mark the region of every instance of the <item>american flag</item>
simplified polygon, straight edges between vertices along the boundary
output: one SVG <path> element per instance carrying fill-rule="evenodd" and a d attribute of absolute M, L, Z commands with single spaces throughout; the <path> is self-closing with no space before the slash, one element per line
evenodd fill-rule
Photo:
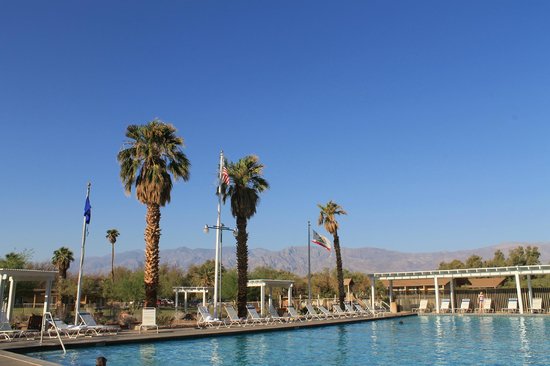
<path fill-rule="evenodd" d="M 227 168 L 224 166 L 222 169 L 222 173 L 221 178 L 222 182 L 226 184 L 227 185 L 229 185 L 230 181 L 230 178 L 228 174 Z"/>

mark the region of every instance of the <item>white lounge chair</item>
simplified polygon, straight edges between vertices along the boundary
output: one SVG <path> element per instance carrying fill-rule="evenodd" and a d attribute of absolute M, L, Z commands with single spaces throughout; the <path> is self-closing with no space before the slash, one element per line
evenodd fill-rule
<path fill-rule="evenodd" d="M 266 324 L 270 323 L 268 318 L 263 318 L 258 314 L 256 309 L 253 305 L 249 304 L 246 305 L 246 306 L 249 317 L 248 318 L 248 323 L 253 325 L 253 326 L 257 324 Z"/>
<path fill-rule="evenodd" d="M 452 308 L 451 310 L 450 303 L 450 299 L 442 299 L 441 301 L 440 310 L 439 308 L 440 313 L 444 313 L 451 312 Z"/>
<path fill-rule="evenodd" d="M 328 309 L 327 310 L 324 306 L 321 305 L 317 306 L 318 310 L 323 314 L 326 319 L 334 319 L 336 318 L 335 314 L 331 313 Z"/>
<path fill-rule="evenodd" d="M 216 329 L 219 329 L 221 325 L 222 325 L 226 324 L 221 320 L 217 318 L 213 318 L 209 311 L 205 306 L 199 305 L 197 308 L 198 313 L 197 314 L 198 316 L 197 325 L 199 328 L 204 327 L 216 327 Z"/>
<path fill-rule="evenodd" d="M 272 304 L 269 304 L 268 308 L 269 314 L 269 318 L 273 323 L 277 322 L 282 323 L 288 319 L 284 317 L 283 317 L 278 314 L 278 312 Z"/>
<path fill-rule="evenodd" d="M 317 313 L 318 312 L 314 309 L 312 304 L 308 303 L 306 306 L 307 312 L 306 317 L 310 319 L 320 319 L 324 318 L 324 315 Z"/>
<path fill-rule="evenodd" d="M 528 310 L 532 313 L 544 313 L 545 311 L 543 307 L 542 306 L 542 298 L 533 298 L 532 307 Z"/>
<path fill-rule="evenodd" d="M 333 311 L 337 316 L 341 318 L 344 317 L 350 317 L 351 315 L 342 309 L 339 304 L 333 304 Z"/>
<path fill-rule="evenodd" d="M 148 329 L 149 328 L 156 328 L 157 334 L 158 334 L 159 329 L 157 324 L 156 323 L 156 308 L 152 307 L 147 307 L 142 309 L 142 322 L 139 327 L 139 333 L 141 333 L 142 328 Z"/>
<path fill-rule="evenodd" d="M 483 303 L 483 305 L 481 309 L 477 308 L 475 310 L 476 312 L 487 313 L 494 312 L 494 310 L 492 307 L 492 299 L 490 298 L 484 298 Z"/>
<path fill-rule="evenodd" d="M 360 313 L 355 310 L 352 306 L 351 304 L 347 303 L 344 304 L 345 308 L 345 311 L 353 317 L 356 317 L 360 315 Z"/>
<path fill-rule="evenodd" d="M 6 321 L 7 322 L 1 322 L 0 325 L 0 337 L 2 337 L 6 340 L 10 342 L 16 337 L 20 337 L 22 335 L 22 331 L 18 330 L 14 330 L 12 329 L 10 324 Z"/>
<path fill-rule="evenodd" d="M 471 304 L 471 300 L 468 298 L 463 298 L 461 301 L 461 303 L 459 308 L 457 311 L 461 313 L 466 313 L 471 311 L 470 306 Z"/>
<path fill-rule="evenodd" d="M 502 312 L 513 313 L 518 312 L 518 299 L 516 298 L 509 298 L 508 301 L 507 307 L 501 309 Z"/>
<path fill-rule="evenodd" d="M 367 311 L 375 317 L 381 317 L 385 315 L 385 311 L 383 311 L 376 309 L 371 308 L 368 302 L 365 301 L 364 304 L 366 312 Z"/>
<path fill-rule="evenodd" d="M 233 306 L 229 304 L 224 304 L 224 307 L 228 316 L 228 318 L 226 321 L 226 325 L 228 328 L 233 325 L 245 326 L 247 323 L 247 319 L 245 318 L 241 318 L 239 317 L 237 312 Z"/>
<path fill-rule="evenodd" d="M 295 320 L 302 322 L 305 318 L 306 320 L 306 316 L 298 314 L 298 313 L 294 307 L 292 306 L 288 306 L 287 309 L 287 311 L 289 315 L 289 321 L 297 321 Z"/>
<path fill-rule="evenodd" d="M 426 299 L 422 299 L 421 298 L 420 303 L 418 308 L 412 308 L 413 312 L 423 313 L 424 312 L 430 312 L 429 308 L 428 307 L 428 300 Z"/>
<path fill-rule="evenodd" d="M 70 325 L 59 319 L 53 319 L 53 322 L 48 320 L 49 326 L 47 331 L 50 338 L 54 338 L 57 337 L 57 333 L 64 335 L 68 337 L 73 339 L 79 336 L 83 336 L 88 334 L 89 330 L 87 326 L 83 325 Z"/>
<path fill-rule="evenodd" d="M 373 316 L 373 314 L 369 311 L 365 309 L 359 304 L 356 303 L 353 305 L 357 313 L 363 316 Z"/>
<path fill-rule="evenodd" d="M 91 314 L 87 312 L 80 312 L 78 314 L 81 321 L 80 325 L 86 325 L 87 329 L 93 332 L 97 335 L 106 334 L 118 334 L 120 328 L 119 326 L 103 325 L 97 324 L 95 320 Z"/>

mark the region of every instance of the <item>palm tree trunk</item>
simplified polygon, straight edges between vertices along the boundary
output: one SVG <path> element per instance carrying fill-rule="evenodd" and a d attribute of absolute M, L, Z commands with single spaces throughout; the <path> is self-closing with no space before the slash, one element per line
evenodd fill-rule
<path fill-rule="evenodd" d="M 247 304 L 247 286 L 248 278 L 247 280 L 248 264 L 248 250 L 247 243 L 248 235 L 246 231 L 247 223 L 247 218 L 237 216 L 236 222 L 238 232 L 237 235 L 237 246 L 236 251 L 237 261 L 238 281 L 237 308 L 239 317 L 247 317 L 247 311 L 246 306 Z"/>
<path fill-rule="evenodd" d="M 334 246 L 336 257 L 337 278 L 338 286 L 338 291 L 339 303 L 342 309 L 344 307 L 345 293 L 343 276 L 342 261 L 340 248 L 339 237 L 336 229 L 333 235 L 334 241 Z"/>
<path fill-rule="evenodd" d="M 111 277 L 113 284 L 114 282 L 114 253 L 115 255 L 114 248 L 114 243 L 110 243 L 112 244 L 112 264 Z"/>
<path fill-rule="evenodd" d="M 159 251 L 160 229 L 160 217 L 161 219 L 160 206 L 157 204 L 147 204 L 146 223 L 146 227 L 144 236 L 146 245 L 145 252 L 144 280 L 145 288 L 145 306 L 156 306 L 157 296 L 157 291 L 159 279 Z"/>

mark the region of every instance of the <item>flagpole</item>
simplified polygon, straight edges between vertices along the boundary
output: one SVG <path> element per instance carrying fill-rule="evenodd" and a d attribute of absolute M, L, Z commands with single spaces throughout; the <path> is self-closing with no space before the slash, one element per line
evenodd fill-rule
<path fill-rule="evenodd" d="M 83 268 L 85 249 L 86 233 L 87 225 L 87 218 L 84 214 L 83 222 L 82 235 L 81 250 L 80 265 L 78 278 L 77 289 L 77 294 L 75 306 L 75 320 L 74 324 L 78 326 L 79 320 L 80 303 L 81 293 L 81 285 Z M 90 193 L 91 185 L 90 181 L 87 186 L 87 190 L 86 199 L 88 202 Z"/>
<path fill-rule="evenodd" d="M 310 255 L 310 241 L 311 243 L 310 236 L 310 231 L 311 231 L 310 227 L 311 225 L 309 220 L 308 223 L 308 304 L 311 304 L 311 274 Z"/>
<path fill-rule="evenodd" d="M 214 295 L 213 303 L 214 309 L 214 318 L 218 318 L 218 298 L 221 291 L 220 265 L 220 261 L 221 223 L 221 210 L 222 196 L 221 192 L 222 172 L 224 162 L 223 149 L 220 153 L 219 169 L 218 176 L 218 188 L 217 190 L 218 196 L 217 217 L 216 230 L 215 265 L 215 272 Z"/>

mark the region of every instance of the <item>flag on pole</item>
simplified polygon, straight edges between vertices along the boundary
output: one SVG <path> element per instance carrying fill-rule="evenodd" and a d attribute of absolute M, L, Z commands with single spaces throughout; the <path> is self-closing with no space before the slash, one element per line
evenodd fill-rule
<path fill-rule="evenodd" d="M 84 215 L 86 219 L 86 224 L 89 224 L 91 219 L 91 207 L 89 199 L 89 197 L 86 197 L 84 212 Z"/>
<path fill-rule="evenodd" d="M 221 176 L 222 182 L 229 186 L 230 182 L 230 178 L 226 167 L 224 166 L 222 169 L 222 174 Z"/>
<path fill-rule="evenodd" d="M 313 236 L 312 242 L 323 247 L 329 251 L 330 253 L 331 249 L 331 244 L 329 240 L 325 237 L 312 230 Z"/>

